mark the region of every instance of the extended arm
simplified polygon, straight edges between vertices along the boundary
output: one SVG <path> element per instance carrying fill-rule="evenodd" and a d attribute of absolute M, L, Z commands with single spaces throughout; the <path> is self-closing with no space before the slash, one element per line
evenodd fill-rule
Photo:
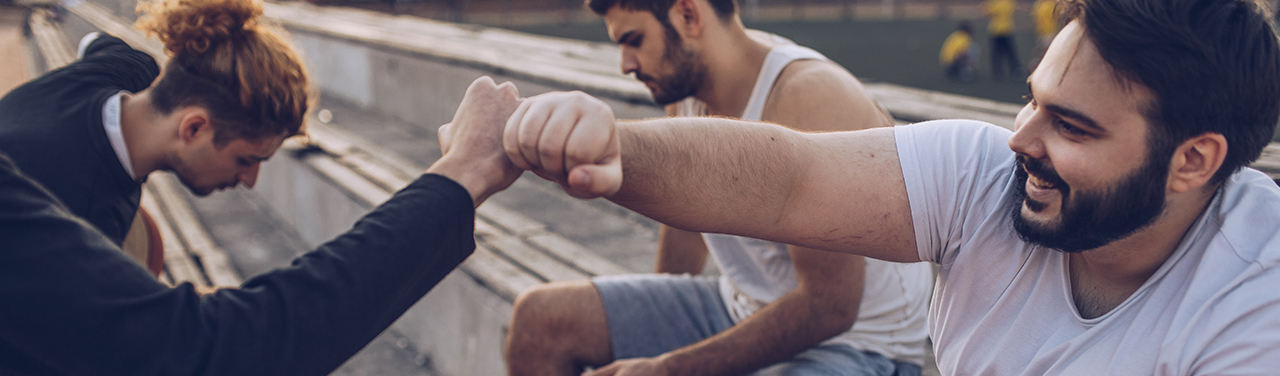
<path fill-rule="evenodd" d="M 655 266 L 655 272 L 660 273 L 698 275 L 704 268 L 709 251 L 701 233 L 686 231 L 659 223 L 658 244 Z M 668 117 L 680 116 L 678 108 L 681 102 L 665 105 L 665 111 Z"/>
<path fill-rule="evenodd" d="M 218 374 L 321 374 L 329 372 L 371 340 L 466 257 L 474 247 L 471 237 L 472 211 L 465 189 L 435 174 L 420 179 L 356 224 L 351 231 L 294 261 L 293 266 L 253 278 L 237 289 L 226 289 L 202 298 L 189 284 L 167 289 L 124 255 L 100 233 L 74 217 L 30 180 L 22 178 L 6 165 L 2 182 L 3 202 L 0 206 L 0 291 L 0 354 L 5 366 L 30 374 L 158 374 L 181 375 Z"/>
<path fill-rule="evenodd" d="M 356 223 L 350 231 L 293 261 L 292 266 L 249 279 L 238 289 L 226 289 L 202 297 L 188 284 L 168 289 L 121 253 L 107 238 L 76 217 L 33 181 L 21 175 L 7 158 L 0 157 L 0 360 L 0 370 L 30 374 L 299 375 L 328 373 L 374 338 L 473 251 L 474 209 L 486 196 L 509 185 L 519 173 L 501 152 L 499 133 L 462 125 L 447 135 L 454 143 L 428 172 Z M 453 124 L 500 123 L 516 106 L 514 87 L 496 85 L 486 78 L 473 83 Z"/>
<path fill-rule="evenodd" d="M 814 248 L 851 253 L 893 261 L 918 261 L 906 193 L 892 128 L 881 128 L 852 132 L 806 134 L 773 125 L 714 118 L 679 118 L 651 120 L 615 125 L 611 110 L 603 103 L 582 93 L 554 93 L 526 99 L 507 124 L 503 144 L 514 163 L 560 183 L 571 194 L 581 197 L 607 196 L 610 200 L 662 222 L 685 230 L 734 234 Z"/>

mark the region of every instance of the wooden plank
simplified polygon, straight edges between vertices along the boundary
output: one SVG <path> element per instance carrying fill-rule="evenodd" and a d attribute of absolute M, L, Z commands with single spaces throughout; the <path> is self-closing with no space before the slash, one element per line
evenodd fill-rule
<path fill-rule="evenodd" d="M 314 122 L 307 125 L 306 137 L 306 141 L 310 144 L 321 148 L 330 153 L 337 155 L 345 155 L 351 153 L 357 148 L 350 140 L 350 138 L 338 133 L 336 128 L 319 123 Z"/>
<path fill-rule="evenodd" d="M 141 31 L 133 28 L 130 23 L 125 22 L 114 16 L 111 11 L 100 5 L 87 1 L 78 1 L 72 6 L 65 8 L 103 32 L 119 38 L 134 48 L 147 53 L 157 60 L 158 65 L 164 66 L 168 58 L 165 54 L 163 46 L 158 40 L 149 38 Z"/>
<path fill-rule="evenodd" d="M 651 103 L 649 91 L 637 81 L 616 71 L 618 61 L 617 47 L 608 43 L 588 42 L 532 35 L 492 28 L 449 23 L 404 16 L 393 16 L 367 11 L 338 7 L 316 7 L 289 3 L 266 4 L 266 15 L 292 29 L 353 42 L 398 50 L 428 59 L 456 63 L 555 86 L 580 89 L 634 103 Z M 866 83 L 869 92 L 896 116 L 909 122 L 953 118 L 974 119 L 1012 128 L 1012 120 L 1022 105 L 918 89 L 884 83 Z"/>
<path fill-rule="evenodd" d="M 325 139 L 327 143 L 334 143 L 340 140 L 348 152 L 356 152 L 366 155 L 383 166 L 393 170 L 396 174 L 405 178 L 410 182 L 424 173 L 427 167 L 403 157 L 398 154 L 342 129 L 328 124 L 314 122 L 308 125 L 308 134 L 313 137 L 317 137 Z M 328 150 L 328 146 L 321 146 Z"/>
<path fill-rule="evenodd" d="M 218 246 L 197 216 L 187 199 L 178 190 L 180 185 L 171 174 L 151 174 L 147 184 L 151 186 L 151 190 L 163 204 L 166 210 L 165 214 L 170 220 L 176 233 L 180 235 L 187 248 L 187 252 L 198 259 L 212 287 L 226 287 L 239 286 L 242 280 L 232 265 L 225 251 Z"/>
<path fill-rule="evenodd" d="M 51 71 L 67 65 L 76 60 L 75 52 L 69 44 L 66 36 L 61 27 L 49 21 L 49 11 L 45 9 L 34 9 L 29 22 L 29 26 L 36 44 L 44 58 L 47 71 Z"/>
<path fill-rule="evenodd" d="M 354 153 L 348 155 L 342 156 L 339 161 L 355 170 L 372 182 L 377 184 L 389 192 L 396 192 L 410 184 L 412 180 L 401 175 L 396 170 L 387 167 L 367 154 L 361 153 Z"/>
<path fill-rule="evenodd" d="M 342 188 L 348 196 L 359 201 L 363 205 L 370 208 L 377 206 L 391 197 L 392 193 L 384 188 L 370 181 L 363 176 L 337 161 L 329 155 L 322 153 L 313 153 L 302 156 L 302 161 L 319 173 L 326 179 L 338 187 Z"/>
<path fill-rule="evenodd" d="M 509 210 L 502 206 L 483 204 L 477 214 L 476 233 L 478 237 L 510 234 L 575 271 L 585 277 L 631 273 L 628 270 L 607 259 L 589 250 L 577 243 L 560 235 L 547 231 L 545 224 L 528 218 L 521 214 Z M 553 278 L 549 280 L 563 280 Z M 497 247 L 503 250 L 507 248 Z"/>
<path fill-rule="evenodd" d="M 602 257 L 579 244 L 558 234 L 548 232 L 540 234 L 536 234 L 525 237 L 524 240 L 543 250 L 560 261 L 571 266 L 589 276 L 627 274 L 632 272 L 607 259 Z"/>
<path fill-rule="evenodd" d="M 986 112 L 996 115 L 1001 115 L 1014 118 L 1024 105 L 1020 104 L 1004 102 L 937 91 L 927 90 L 882 82 L 864 83 L 868 90 L 885 92 L 904 97 L 909 97 L 940 105 L 944 105 L 958 108 Z"/>
<path fill-rule="evenodd" d="M 485 204 L 477 208 L 477 217 L 504 230 L 505 231 L 520 236 L 536 233 L 543 233 L 547 231 L 546 225 L 541 222 L 536 221 L 503 206 L 491 204 Z"/>
<path fill-rule="evenodd" d="M 507 235 L 491 235 L 489 236 L 478 236 L 482 242 L 488 245 L 498 254 L 504 256 L 517 265 L 533 273 L 543 281 L 556 281 L 586 279 L 590 276 L 526 244 L 518 237 Z"/>
<path fill-rule="evenodd" d="M 508 260 L 497 255 L 487 245 L 477 244 L 476 251 L 459 267 L 464 271 L 508 302 L 513 302 L 519 293 L 543 282 L 524 270 L 513 264 Z"/>
<path fill-rule="evenodd" d="M 179 284 L 183 282 L 190 282 L 199 287 L 208 287 L 209 283 L 204 274 L 188 254 L 184 244 L 173 229 L 166 210 L 155 200 L 156 196 L 154 192 L 142 196 L 141 205 L 152 214 L 163 242 L 165 251 L 164 256 L 165 271 L 171 280 L 172 284 Z"/>
<path fill-rule="evenodd" d="M 617 72 L 619 58 L 616 47 L 605 44 L 531 35 L 494 28 L 453 24 L 412 17 L 401 17 L 342 7 L 318 7 L 292 3 L 265 3 L 265 15 L 296 32 L 313 33 L 398 50 L 445 63 L 459 63 L 524 79 L 559 86 L 577 87 L 589 92 L 618 98 L 635 103 L 651 103 L 650 95 L 641 83 Z"/>

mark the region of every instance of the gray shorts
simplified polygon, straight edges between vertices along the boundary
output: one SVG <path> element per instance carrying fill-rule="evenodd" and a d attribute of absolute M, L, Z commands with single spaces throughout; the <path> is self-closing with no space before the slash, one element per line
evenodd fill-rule
<path fill-rule="evenodd" d="M 682 275 L 650 274 L 635 274 L 597 277 L 592 280 L 600 295 L 605 308 L 614 358 L 621 359 L 656 356 L 698 342 L 734 325 L 719 294 L 719 278 Z M 911 376 L 920 374 L 921 368 L 917 365 L 895 361 L 875 353 L 860 351 L 844 345 L 823 345 L 806 350 L 789 361 L 775 364 L 756 373 L 755 375 L 878 375 Z"/>

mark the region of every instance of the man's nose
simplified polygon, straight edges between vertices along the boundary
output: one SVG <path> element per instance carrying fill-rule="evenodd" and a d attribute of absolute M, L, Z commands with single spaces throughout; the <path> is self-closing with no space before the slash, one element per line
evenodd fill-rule
<path fill-rule="evenodd" d="M 1039 113 L 1029 104 L 1019 112 L 1015 121 L 1016 129 L 1012 136 L 1009 139 L 1008 144 L 1011 150 L 1018 154 L 1025 155 L 1032 158 L 1043 158 L 1045 155 L 1044 144 L 1040 133 L 1043 131 L 1044 115 Z"/>
<path fill-rule="evenodd" d="M 630 74 L 638 70 L 638 63 L 633 52 L 629 52 L 627 48 L 623 48 L 621 52 L 621 57 L 620 66 L 621 72 L 625 75 Z"/>
<path fill-rule="evenodd" d="M 260 170 L 261 162 L 255 162 L 253 165 L 240 172 L 237 177 L 239 182 L 250 188 L 254 188 Z"/>

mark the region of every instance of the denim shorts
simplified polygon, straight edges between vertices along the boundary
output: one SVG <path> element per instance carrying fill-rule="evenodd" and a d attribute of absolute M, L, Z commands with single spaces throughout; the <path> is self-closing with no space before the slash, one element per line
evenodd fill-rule
<path fill-rule="evenodd" d="M 634 274 L 596 277 L 592 280 L 600 295 L 605 308 L 614 358 L 621 359 L 656 356 L 703 340 L 731 327 L 733 323 L 719 293 L 719 278 L 682 275 L 652 274 Z M 810 348 L 790 360 L 776 364 L 759 371 L 754 375 L 878 375 L 911 376 L 920 375 L 921 368 L 917 365 L 895 361 L 875 353 L 861 351 L 845 345 L 831 344 Z"/>

